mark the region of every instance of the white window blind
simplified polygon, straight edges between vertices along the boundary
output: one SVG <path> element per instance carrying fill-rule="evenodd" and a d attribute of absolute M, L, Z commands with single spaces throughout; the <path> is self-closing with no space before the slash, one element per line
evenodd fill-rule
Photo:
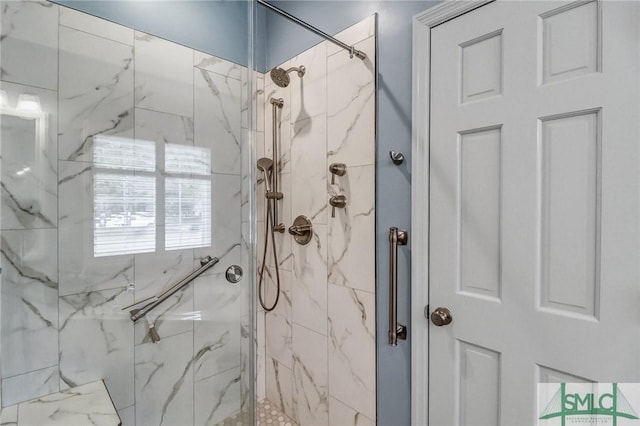
<path fill-rule="evenodd" d="M 155 251 L 156 243 L 156 209 L 155 142 L 99 135 L 94 138 L 94 164 L 95 168 L 93 185 L 94 193 L 94 257 L 125 254 L 151 252 Z"/>
<path fill-rule="evenodd" d="M 165 182 L 165 250 L 201 247 L 207 247 L 211 245 L 211 159 L 210 150 L 205 148 L 173 144 L 165 144 L 165 170 L 167 174 Z"/>
<path fill-rule="evenodd" d="M 156 181 L 156 142 L 100 135 L 94 138 L 94 252 L 95 257 L 137 253 L 153 252 L 156 248 L 156 198 L 165 205 L 165 250 L 211 246 L 212 225 L 211 192 L 211 151 L 205 148 L 174 144 L 162 144 L 160 148 L 165 150 L 164 194 L 157 194 Z"/>

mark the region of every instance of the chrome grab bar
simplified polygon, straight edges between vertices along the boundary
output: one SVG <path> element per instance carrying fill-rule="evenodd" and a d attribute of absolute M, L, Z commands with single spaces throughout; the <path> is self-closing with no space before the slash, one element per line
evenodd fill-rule
<path fill-rule="evenodd" d="M 398 324 L 397 319 L 397 249 L 398 245 L 407 245 L 408 239 L 408 232 L 404 230 L 400 230 L 395 227 L 391 227 L 389 231 L 390 253 L 389 251 L 390 259 L 389 292 L 389 319 L 388 342 L 390 346 L 397 346 L 397 339 L 406 340 L 407 336 L 407 329 L 405 325 Z"/>
<path fill-rule="evenodd" d="M 149 300 L 149 303 L 138 309 L 134 309 L 130 311 L 130 317 L 133 322 L 135 322 L 142 318 L 168 298 L 184 287 L 207 270 L 219 262 L 219 258 L 215 257 L 207 256 L 200 261 L 201 267 L 192 272 L 167 289 L 158 294 L 158 295 L 147 298 L 125 307 L 121 310 L 126 310 L 131 307 L 139 305 Z"/>

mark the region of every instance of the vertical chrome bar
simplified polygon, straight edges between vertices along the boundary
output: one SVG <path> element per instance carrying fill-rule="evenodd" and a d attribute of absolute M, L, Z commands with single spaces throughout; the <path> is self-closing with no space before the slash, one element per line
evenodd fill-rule
<path fill-rule="evenodd" d="M 389 228 L 389 255 L 390 259 L 389 278 L 389 319 L 388 342 L 390 346 L 397 346 L 397 339 L 405 340 L 407 335 L 406 326 L 397 323 L 397 249 L 398 245 L 406 245 L 408 240 L 408 231 L 400 230 L 396 227 Z"/>
<path fill-rule="evenodd" d="M 279 194 L 279 179 L 280 169 L 279 160 L 278 143 L 277 139 L 278 135 L 278 127 L 277 112 L 278 108 L 282 108 L 284 104 L 284 100 L 281 98 L 271 98 L 270 102 L 272 105 L 272 156 L 273 160 L 272 183 L 272 190 L 275 194 Z M 273 224 L 274 228 L 279 225 L 278 208 L 278 198 L 272 198 L 273 208 Z M 284 228 L 282 230 L 283 233 Z"/>

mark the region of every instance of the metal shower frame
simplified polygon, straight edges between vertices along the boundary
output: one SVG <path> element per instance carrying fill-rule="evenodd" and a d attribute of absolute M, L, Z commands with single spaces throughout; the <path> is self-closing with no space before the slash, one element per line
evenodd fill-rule
<path fill-rule="evenodd" d="M 348 51 L 351 58 L 356 57 L 363 60 L 367 59 L 367 55 L 363 52 L 335 38 L 313 26 L 302 20 L 269 3 L 263 0 L 256 0 L 257 4 L 267 8 L 274 12 L 303 27 Z"/>

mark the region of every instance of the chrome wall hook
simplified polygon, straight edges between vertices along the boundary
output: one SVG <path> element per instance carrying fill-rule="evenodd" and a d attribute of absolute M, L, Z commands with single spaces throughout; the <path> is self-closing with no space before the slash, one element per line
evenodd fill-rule
<path fill-rule="evenodd" d="M 404 155 L 400 152 L 399 152 L 392 150 L 390 152 L 389 150 L 389 155 L 392 161 L 395 165 L 399 165 L 403 163 L 405 159 Z"/>

